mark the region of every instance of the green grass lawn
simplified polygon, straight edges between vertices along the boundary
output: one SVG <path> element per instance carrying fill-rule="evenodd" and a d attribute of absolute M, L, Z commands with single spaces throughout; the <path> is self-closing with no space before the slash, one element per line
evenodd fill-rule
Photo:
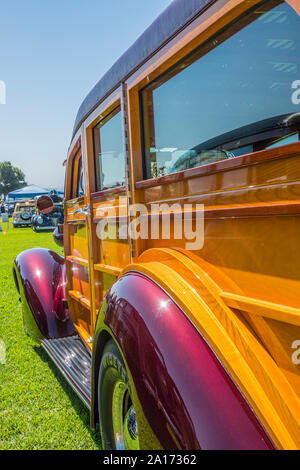
<path fill-rule="evenodd" d="M 6 364 L 0 364 L 0 449 L 100 449 L 98 434 L 93 432 L 89 427 L 89 412 L 85 407 L 40 346 L 28 337 L 23 330 L 21 306 L 19 302 L 12 275 L 12 264 L 15 257 L 19 252 L 32 247 L 46 247 L 59 252 L 60 248 L 55 245 L 51 233 L 34 233 L 31 228 L 17 229 L 10 228 L 6 233 L 0 232 L 0 341 L 4 341 L 6 352 Z M 7 224 L 1 224 L 4 229 Z"/>

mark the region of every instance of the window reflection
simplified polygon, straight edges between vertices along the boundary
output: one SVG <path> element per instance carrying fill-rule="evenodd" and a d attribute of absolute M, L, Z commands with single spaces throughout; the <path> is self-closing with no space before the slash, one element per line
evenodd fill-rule
<path fill-rule="evenodd" d="M 95 137 L 98 139 L 99 152 L 97 157 L 99 166 L 98 172 L 99 176 L 98 186 L 100 190 L 121 186 L 125 183 L 125 166 L 123 155 L 122 121 L 121 118 L 120 107 L 118 107 L 104 119 L 100 123 L 97 127 L 96 132 L 99 134 Z"/>
<path fill-rule="evenodd" d="M 300 19 L 294 9 L 284 2 L 272 0 L 256 8 L 230 25 L 228 29 L 202 46 L 191 56 L 182 61 L 178 66 L 143 90 L 142 97 L 144 124 L 145 162 L 147 178 L 160 176 L 193 167 L 230 158 L 277 145 L 288 143 L 288 137 L 294 134 L 294 139 L 299 140 L 300 120 L 300 105 L 295 105 L 292 101 L 292 82 L 300 78 Z"/>
<path fill-rule="evenodd" d="M 82 168 L 81 171 L 79 181 L 79 189 L 78 194 L 79 196 L 83 196 L 84 194 L 84 173 Z"/>
<path fill-rule="evenodd" d="M 78 164 L 78 177 L 77 188 L 77 192 L 76 196 L 79 197 L 83 196 L 84 194 L 84 174 L 82 162 L 82 157 L 80 157 Z"/>

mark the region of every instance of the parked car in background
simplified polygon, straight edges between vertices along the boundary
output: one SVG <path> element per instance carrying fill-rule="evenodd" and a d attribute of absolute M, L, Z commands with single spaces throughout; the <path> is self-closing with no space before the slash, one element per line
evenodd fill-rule
<path fill-rule="evenodd" d="M 37 232 L 47 230 L 55 230 L 58 224 L 64 224 L 64 210 L 62 202 L 54 204 L 51 212 L 44 214 L 36 207 L 35 212 L 32 217 L 32 229 Z M 39 200 L 45 196 L 41 196 L 36 199 L 36 204 L 38 200 Z"/>
<path fill-rule="evenodd" d="M 26 201 L 18 202 L 15 206 L 14 211 L 12 217 L 13 228 L 24 226 L 31 226 L 32 221 L 31 220 L 33 215 L 35 211 L 35 201 L 33 200 L 30 200 Z"/>

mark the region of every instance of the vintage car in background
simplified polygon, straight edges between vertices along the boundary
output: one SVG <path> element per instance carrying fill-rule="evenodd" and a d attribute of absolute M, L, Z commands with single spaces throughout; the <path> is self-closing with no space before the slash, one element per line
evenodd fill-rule
<path fill-rule="evenodd" d="M 25 331 L 38 341 L 88 408 L 93 429 L 99 422 L 103 449 L 300 449 L 300 143 L 299 139 L 300 93 L 300 9 L 298 0 L 175 0 L 93 88 L 78 111 L 66 164 L 64 226 L 54 232 L 55 239 L 64 245 L 64 257 L 49 249 L 37 248 L 22 252 L 14 259 L 13 274 L 22 305 Z M 53 210 L 53 201 L 47 196 L 38 201 L 39 211 L 47 214 Z M 178 231 L 178 220 L 185 221 L 184 230 Z M 191 243 L 203 233 L 202 243 Z"/>
<path fill-rule="evenodd" d="M 12 217 L 12 213 L 13 214 L 16 203 L 16 201 L 7 199 L 5 201 L 6 210 L 9 215 L 9 217 Z"/>
<path fill-rule="evenodd" d="M 18 202 L 16 204 L 12 215 L 12 219 L 13 227 L 15 228 L 20 227 L 31 226 L 32 220 L 32 215 L 34 214 L 35 210 L 35 201 L 33 200 L 26 200 L 28 201 Z"/>
<path fill-rule="evenodd" d="M 38 208 L 38 200 L 41 204 L 41 199 L 45 196 L 39 196 L 36 200 L 36 208 L 31 220 L 32 224 L 32 228 L 35 232 L 51 230 L 55 230 L 59 223 L 61 226 L 64 222 L 64 208 L 62 202 L 53 203 L 53 209 L 48 213 L 43 214 Z"/>

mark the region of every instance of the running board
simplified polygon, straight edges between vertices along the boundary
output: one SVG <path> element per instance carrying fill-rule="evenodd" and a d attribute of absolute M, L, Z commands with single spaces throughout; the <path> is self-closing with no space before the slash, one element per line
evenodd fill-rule
<path fill-rule="evenodd" d="M 91 405 L 91 357 L 79 336 L 74 336 L 58 339 L 44 339 L 40 341 L 43 348 L 51 358 L 70 385 L 87 407 L 90 409 Z"/>

